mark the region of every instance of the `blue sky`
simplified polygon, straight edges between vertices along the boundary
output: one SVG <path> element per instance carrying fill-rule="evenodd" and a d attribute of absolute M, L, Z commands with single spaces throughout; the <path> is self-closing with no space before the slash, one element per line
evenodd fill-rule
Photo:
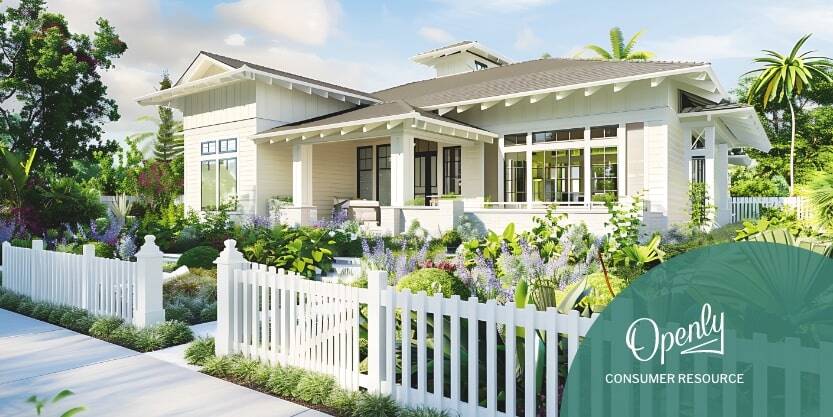
<path fill-rule="evenodd" d="M 153 90 L 163 69 L 177 77 L 201 48 L 369 91 L 431 76 L 431 70 L 408 61 L 415 53 L 463 39 L 476 40 L 514 60 L 533 59 L 547 51 L 554 56 L 572 56 L 589 42 L 608 46 L 608 29 L 619 25 L 628 36 L 641 29 L 646 30 L 638 47 L 656 52 L 659 59 L 710 61 L 727 90 L 733 88 L 739 75 L 752 67 L 751 60 L 764 48 L 786 51 L 803 33 L 815 32 L 807 46 L 833 56 L 833 8 L 827 3 L 815 0 L 779 1 L 739 1 L 733 0 L 686 2 L 652 1 L 450 0 L 405 1 L 271 0 L 132 0 L 126 3 L 108 0 L 52 0 L 48 7 L 67 15 L 74 30 L 90 32 L 98 15 L 110 19 L 130 48 L 114 70 L 105 76 L 110 92 L 120 104 L 123 120 L 106 126 L 108 137 L 118 138 L 153 127 L 135 120 L 143 114 L 154 114 L 154 109 L 137 106 L 131 99 Z"/>

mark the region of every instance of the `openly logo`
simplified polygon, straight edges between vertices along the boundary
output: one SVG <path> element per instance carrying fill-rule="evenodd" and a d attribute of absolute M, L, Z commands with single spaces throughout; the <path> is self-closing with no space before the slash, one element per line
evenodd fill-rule
<path fill-rule="evenodd" d="M 724 314 L 713 315 L 711 305 L 707 303 L 702 307 L 700 319 L 689 324 L 673 330 L 665 331 L 661 330 L 655 321 L 649 318 L 641 318 L 634 321 L 629 327 L 626 333 L 625 342 L 635 358 L 642 362 L 651 361 L 658 353 L 661 365 L 665 364 L 666 354 L 673 350 L 680 349 L 679 355 L 699 353 L 709 353 L 723 355 L 724 351 Z"/>

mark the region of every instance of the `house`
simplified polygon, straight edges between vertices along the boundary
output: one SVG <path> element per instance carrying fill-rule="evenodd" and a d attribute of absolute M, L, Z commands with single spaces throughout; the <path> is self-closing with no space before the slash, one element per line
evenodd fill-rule
<path fill-rule="evenodd" d="M 623 199 L 640 191 L 646 200 L 644 218 L 648 230 L 660 230 L 688 221 L 689 181 L 705 182 L 718 225 L 730 222 L 728 163 L 731 149 L 753 147 L 767 152 L 771 146 L 752 106 L 728 102 L 728 96 L 708 63 L 646 61 L 639 62 L 552 58 L 513 62 L 481 44 L 469 40 L 419 54 L 412 61 L 435 68 L 437 76 L 374 92 L 365 92 L 207 52 L 200 52 L 173 87 L 137 98 L 140 104 L 168 106 L 182 110 L 185 133 L 185 205 L 193 209 L 208 209 L 236 195 L 240 214 L 269 215 L 270 199 L 290 196 L 292 203 L 279 211 L 286 221 L 304 224 L 330 216 L 336 206 L 370 209 L 369 223 L 388 232 L 402 232 L 414 219 L 434 234 L 454 226 L 463 215 L 483 227 L 499 230 L 512 221 L 523 229 L 532 226 L 532 218 L 553 204 L 573 222 L 584 221 L 590 229 L 599 232 L 609 217 L 602 202 L 608 198 Z"/>

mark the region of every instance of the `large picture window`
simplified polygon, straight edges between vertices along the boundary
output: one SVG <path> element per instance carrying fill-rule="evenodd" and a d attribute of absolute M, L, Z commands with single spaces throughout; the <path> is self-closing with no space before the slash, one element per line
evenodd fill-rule
<path fill-rule="evenodd" d="M 376 157 L 377 163 L 376 167 L 377 179 L 377 198 L 381 206 L 389 206 L 391 202 L 391 172 L 390 145 L 378 145 L 376 148 Z"/>
<path fill-rule="evenodd" d="M 516 153 L 509 153 L 505 154 L 504 193 L 504 201 L 509 202 L 526 202 L 526 154 L 521 152 Z"/>
<path fill-rule="evenodd" d="M 206 210 L 216 208 L 217 204 L 217 184 L 216 180 L 217 174 L 217 161 L 213 160 L 207 160 L 205 161 L 201 161 L 201 209 Z"/>
<path fill-rule="evenodd" d="M 225 203 L 237 195 L 237 158 L 219 159 L 218 177 L 219 191 L 219 204 Z"/>
<path fill-rule="evenodd" d="M 584 149 L 566 149 L 555 151 L 556 191 L 556 201 L 563 202 L 584 202 Z"/>
<path fill-rule="evenodd" d="M 461 195 L 461 149 L 458 145 L 457 147 L 449 147 L 443 148 L 443 192 L 446 194 L 452 194 Z"/>
<path fill-rule="evenodd" d="M 549 131 L 538 132 L 532 133 L 533 144 L 557 141 L 568 141 L 584 139 L 584 128 L 573 128 L 571 129 L 565 129 Z"/>
<path fill-rule="evenodd" d="M 520 134 L 509 134 L 504 136 L 504 146 L 506 147 L 510 146 L 525 145 L 527 144 L 527 133 L 522 133 Z"/>
<path fill-rule="evenodd" d="M 373 146 L 357 147 L 357 171 L 358 175 L 357 190 L 357 198 L 360 199 L 373 200 Z"/>
<path fill-rule="evenodd" d="M 220 204 L 228 202 L 237 195 L 237 158 L 226 158 L 217 160 L 207 160 L 201 161 L 201 209 L 208 210 L 216 209 Z"/>
<path fill-rule="evenodd" d="M 609 199 L 615 200 L 618 195 L 618 172 L 617 147 L 591 148 L 591 165 L 592 179 L 591 183 L 592 201 L 605 201 Z"/>
<path fill-rule="evenodd" d="M 541 151 L 539 152 L 533 152 L 532 159 L 533 191 L 533 200 L 538 201 L 551 202 L 555 201 L 556 187 L 555 151 Z"/>

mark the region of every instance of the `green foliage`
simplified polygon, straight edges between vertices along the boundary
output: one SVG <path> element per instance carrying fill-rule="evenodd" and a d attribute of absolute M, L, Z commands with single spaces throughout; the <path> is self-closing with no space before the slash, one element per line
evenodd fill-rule
<path fill-rule="evenodd" d="M 107 20 L 100 18 L 96 21 L 96 30 L 93 36 L 70 32 L 70 25 L 63 15 L 46 11 L 44 2 L 39 0 L 23 0 L 15 7 L 7 7 L 0 15 L 0 47 L 4 52 L 0 65 L 0 73 L 4 74 L 0 87 L 0 133 L 8 140 L 11 150 L 24 153 L 36 148 L 44 164 L 54 165 L 60 173 L 69 173 L 73 160 L 88 160 L 93 151 L 101 149 L 114 149 L 115 143 L 101 140 L 103 123 L 119 120 L 116 102 L 107 97 L 101 73 L 113 66 L 112 60 L 121 56 L 127 48 Z M 11 100 L 19 104 L 10 107 Z"/>
<path fill-rule="evenodd" d="M 292 393 L 293 397 L 297 398 L 307 403 L 315 405 L 324 404 L 330 395 L 335 385 L 335 381 L 331 376 L 315 373 L 307 373 L 300 378 Z"/>
<path fill-rule="evenodd" d="M 567 216 L 563 214 L 555 214 L 554 209 L 551 205 L 547 209 L 544 217 L 533 216 L 533 221 L 535 225 L 530 231 L 524 234 L 526 241 L 536 247 L 537 247 L 542 257 L 546 259 L 555 254 L 559 246 L 559 241 L 567 228 L 560 224 Z"/>
<path fill-rule="evenodd" d="M 20 296 L 11 292 L 7 292 L 0 295 L 0 308 L 12 311 L 17 311 L 22 299 Z"/>
<path fill-rule="evenodd" d="M 205 359 L 201 371 L 209 375 L 221 378 L 225 378 L 231 376 L 232 362 L 233 358 L 230 356 L 210 356 Z"/>
<path fill-rule="evenodd" d="M 187 251 L 181 255 L 177 261 L 177 267 L 185 265 L 185 266 L 199 268 L 209 268 L 213 267 L 213 263 L 219 255 L 219 251 L 213 247 L 207 246 L 198 246 Z"/>
<path fill-rule="evenodd" d="M 689 185 L 688 195 L 689 199 L 689 213 L 690 217 L 689 222 L 690 226 L 694 229 L 701 229 L 705 227 L 710 223 L 715 207 L 710 202 L 708 191 L 704 182 L 692 181 Z"/>
<path fill-rule="evenodd" d="M 101 317 L 93 323 L 89 330 L 89 335 L 106 341 L 114 331 L 125 323 L 122 319 L 115 317 Z"/>
<path fill-rule="evenodd" d="M 333 248 L 336 243 L 336 237 L 339 232 L 325 228 L 305 227 L 291 227 L 283 225 L 275 225 L 270 229 L 260 228 L 249 230 L 247 236 L 242 236 L 244 254 L 248 260 L 296 272 L 307 277 L 313 277 L 316 273 L 316 268 L 327 272 L 332 268 L 333 258 Z"/>
<path fill-rule="evenodd" d="M 26 401 L 28 403 L 33 404 L 37 415 L 41 415 L 47 404 L 54 404 L 70 396 L 75 395 L 72 391 L 64 389 L 55 395 L 55 396 L 50 399 L 47 398 L 41 399 L 34 395 L 30 396 Z M 61 413 L 60 417 L 71 417 L 86 410 L 86 408 L 82 406 L 78 406 Z"/>
<path fill-rule="evenodd" d="M 660 249 L 661 235 L 655 234 L 648 243 L 644 245 L 638 244 L 632 244 L 620 247 L 613 255 L 613 261 L 614 265 L 623 265 L 627 268 L 633 266 L 641 268 L 654 263 L 664 262 L 665 253 Z"/>
<path fill-rule="evenodd" d="M 189 345 L 185 352 L 185 358 L 188 363 L 192 365 L 203 366 L 208 359 L 214 357 L 215 353 L 215 342 L 214 338 L 199 338 Z"/>
<path fill-rule="evenodd" d="M 631 198 L 631 203 L 626 205 L 621 202 L 606 202 L 605 204 L 611 217 L 604 225 L 611 230 L 607 238 L 606 244 L 608 252 L 614 252 L 623 247 L 631 246 L 638 243 L 640 229 L 642 225 L 643 199 L 641 193 L 636 193 Z"/>
<path fill-rule="evenodd" d="M 447 411 L 443 410 L 442 411 L 434 409 L 424 406 L 418 406 L 418 407 L 402 409 L 399 414 L 399 417 L 452 417 L 451 413 Z"/>
<path fill-rule="evenodd" d="M 212 270 L 204 270 L 195 268 L 190 270 L 189 274 L 168 280 L 163 285 L 163 303 L 166 313 L 166 319 L 182 321 L 191 324 L 197 324 L 216 320 L 216 302 L 217 298 L 216 291 L 216 272 Z"/>
<path fill-rule="evenodd" d="M 768 177 L 757 167 L 752 168 L 744 167 L 739 167 L 730 170 L 731 180 L 730 195 L 734 197 L 785 197 L 789 195 L 789 187 L 783 176 L 777 174 Z"/>
<path fill-rule="evenodd" d="M 808 186 L 808 196 L 816 222 L 829 233 L 833 232 L 833 174 L 829 173 L 822 173 L 815 178 Z"/>
<path fill-rule="evenodd" d="M 5 203 L 12 207 L 22 207 L 24 192 L 28 184 L 30 175 L 36 152 L 36 148 L 32 148 L 29 153 L 25 158 L 21 155 L 13 152 L 0 144 L 0 192 L 0 203 Z"/>
<path fill-rule="evenodd" d="M 514 223 L 509 223 L 500 235 L 491 230 L 481 239 L 474 239 L 463 243 L 464 250 L 463 254 L 468 265 L 473 265 L 475 256 L 479 253 L 485 258 L 494 261 L 500 256 L 502 246 L 505 245 L 513 254 L 519 254 L 521 250 L 519 242 L 521 236 L 516 233 Z"/>
<path fill-rule="evenodd" d="M 268 390 L 274 394 L 287 397 L 291 396 L 296 386 L 304 374 L 304 370 L 294 367 L 286 366 L 288 367 L 276 367 L 269 379 L 267 386 Z"/>
<path fill-rule="evenodd" d="M 352 413 L 355 407 L 360 395 L 358 392 L 344 390 L 336 386 L 331 392 L 324 404 L 327 407 L 333 409 L 338 417 L 352 417 Z"/>
<path fill-rule="evenodd" d="M 394 400 L 387 396 L 375 393 L 363 393 L 357 401 L 352 416 L 355 417 L 396 417 L 401 410 Z"/>
<path fill-rule="evenodd" d="M 619 27 L 612 27 L 609 32 L 611 48 L 610 52 L 603 47 L 594 44 L 586 45 L 584 49 L 595 53 L 597 58 L 604 60 L 649 60 L 655 55 L 651 52 L 645 51 L 637 51 L 633 50 L 639 38 L 644 32 L 640 31 L 633 35 L 625 45 L 623 33 Z"/>
<path fill-rule="evenodd" d="M 400 279 L 397 285 L 397 290 L 401 291 L 407 289 L 414 293 L 424 291 L 430 296 L 440 292 L 447 299 L 453 295 L 459 295 L 463 300 L 470 296 L 469 288 L 458 278 L 450 273 L 440 269 L 434 268 L 423 268 L 415 271 L 407 275 Z"/>
<path fill-rule="evenodd" d="M 67 177 L 49 176 L 45 185 L 39 185 L 29 189 L 26 195 L 27 203 L 36 210 L 38 225 L 42 228 L 61 228 L 66 224 L 86 224 L 92 219 L 105 216 L 105 207 L 100 201 L 100 193 L 95 189 L 81 184 L 72 178 Z"/>
<path fill-rule="evenodd" d="M 450 248 L 455 248 L 462 244 L 462 240 L 459 234 L 454 230 L 448 230 L 442 234 L 440 240 L 445 247 Z"/>

